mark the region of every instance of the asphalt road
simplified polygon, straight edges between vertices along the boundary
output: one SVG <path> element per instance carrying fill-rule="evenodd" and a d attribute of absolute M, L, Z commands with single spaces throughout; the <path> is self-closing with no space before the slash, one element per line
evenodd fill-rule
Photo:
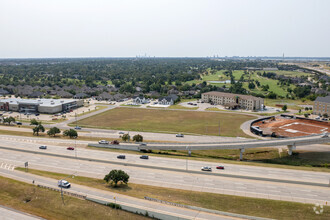
<path fill-rule="evenodd" d="M 80 185 L 76 184 L 72 184 L 70 189 L 63 189 L 64 191 L 68 191 L 73 193 L 77 193 L 81 195 L 85 195 L 88 197 L 110 202 L 115 202 L 118 204 L 127 205 L 139 208 L 150 211 L 155 211 L 161 213 L 168 214 L 186 219 L 208 219 L 212 220 L 225 219 L 239 219 L 226 216 L 199 211 L 184 208 L 162 204 L 145 200 L 114 193 Z M 32 179 L 37 184 L 50 187 L 57 188 L 57 180 L 38 176 L 29 174 L 23 172 L 2 170 L 0 168 L 0 174 L 7 177 L 22 181 L 29 183 L 32 183 Z M 116 200 L 113 198 L 116 197 Z M 70 181 L 69 179 L 66 180 Z"/>
<path fill-rule="evenodd" d="M 17 140 L 6 140 L 2 139 L 0 146 L 4 146 L 16 149 L 24 149 L 39 152 L 44 152 L 63 155 L 75 156 L 93 159 L 103 160 L 126 163 L 152 166 L 178 169 L 200 171 L 202 166 L 212 166 L 212 173 L 227 174 L 254 177 L 264 177 L 274 179 L 300 181 L 305 182 L 329 184 L 330 178 L 330 173 L 304 171 L 287 169 L 271 168 L 245 165 L 223 164 L 191 160 L 176 159 L 163 157 L 150 156 L 148 160 L 144 160 L 140 159 L 140 155 L 132 154 L 125 154 L 127 159 L 123 160 L 117 159 L 117 157 L 120 153 L 96 150 L 81 148 L 77 148 L 73 151 L 67 150 L 65 146 L 58 146 L 54 144 L 47 144 L 47 150 L 43 150 L 39 149 L 40 144 L 27 142 L 27 143 L 18 142 Z M 224 170 L 219 170 L 215 168 L 220 165 L 226 166 Z"/>
<path fill-rule="evenodd" d="M 27 213 L 22 212 L 14 209 L 3 206 L 0 205 L 0 219 L 3 220 L 37 220 L 44 219 L 39 217 L 31 215 Z"/>
<path fill-rule="evenodd" d="M 28 153 L 15 152 L 4 150 L 0 150 L 0 161 L 16 165 L 22 167 L 27 160 L 30 168 L 66 173 L 76 173 L 79 175 L 101 178 L 106 174 L 113 169 L 122 169 L 130 175 L 131 182 L 165 187 L 208 192 L 235 195 L 280 200 L 293 201 L 307 203 L 313 203 L 318 202 L 322 204 L 329 202 L 330 194 L 330 190 L 325 187 L 321 187 L 281 183 L 270 182 L 251 180 L 196 174 L 141 168 L 129 166 L 100 163 L 85 161 L 77 161 L 70 159 L 65 159 Z M 153 195 L 145 195 L 151 197 Z M 309 178 L 307 175 L 305 178 Z"/>

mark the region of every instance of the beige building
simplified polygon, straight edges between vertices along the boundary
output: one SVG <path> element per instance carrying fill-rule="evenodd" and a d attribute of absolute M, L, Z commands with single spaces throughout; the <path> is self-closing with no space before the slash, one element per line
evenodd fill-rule
<path fill-rule="evenodd" d="M 216 92 L 206 92 L 208 93 L 203 93 L 202 96 L 201 100 L 205 102 L 211 102 L 215 104 L 223 105 L 231 109 L 239 108 L 243 109 L 252 110 L 262 110 L 262 109 L 264 105 L 264 100 L 261 98 L 248 95 L 234 94 L 230 93 Z"/>
<path fill-rule="evenodd" d="M 320 115 L 327 113 L 329 117 L 330 115 L 330 96 L 325 96 L 327 97 L 317 97 L 315 101 L 314 100 L 313 114 Z"/>

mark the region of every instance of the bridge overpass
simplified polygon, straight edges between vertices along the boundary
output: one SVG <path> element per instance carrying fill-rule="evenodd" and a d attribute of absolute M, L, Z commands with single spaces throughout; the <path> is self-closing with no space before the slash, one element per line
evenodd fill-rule
<path fill-rule="evenodd" d="M 122 143 L 118 146 L 113 145 L 95 144 L 89 144 L 90 146 L 99 147 L 106 147 L 122 149 L 139 150 L 187 150 L 190 156 L 192 150 L 203 150 L 226 149 L 240 149 L 240 159 L 243 159 L 243 153 L 246 148 L 260 148 L 264 147 L 287 146 L 288 148 L 288 154 L 292 156 L 292 151 L 296 149 L 296 146 L 329 143 L 330 141 L 328 134 L 316 134 L 314 135 L 300 137 L 288 138 L 281 138 L 265 140 L 244 140 L 236 142 L 216 142 L 194 143 L 145 143 L 145 145 L 138 143 Z"/>

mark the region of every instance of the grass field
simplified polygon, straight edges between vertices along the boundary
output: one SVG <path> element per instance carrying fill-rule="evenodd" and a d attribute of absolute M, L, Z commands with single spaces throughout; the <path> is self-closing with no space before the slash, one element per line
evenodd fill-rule
<path fill-rule="evenodd" d="M 145 217 L 135 214 L 120 210 L 116 210 L 109 207 L 90 202 L 88 201 L 75 198 L 64 195 L 65 206 L 63 205 L 59 193 L 50 190 L 39 188 L 33 185 L 2 177 L 0 175 L 0 204 L 17 210 L 35 215 L 50 220 L 74 219 L 78 220 L 83 219 L 93 219 L 97 220 L 110 219 L 120 219 L 124 220 L 129 219 L 150 219 Z"/>
<path fill-rule="evenodd" d="M 245 133 L 241 131 L 240 126 L 243 122 L 256 118 L 252 116 L 240 114 L 219 113 L 205 112 L 182 111 L 168 110 L 142 109 L 123 108 L 116 108 L 79 121 L 79 125 L 85 127 L 103 128 L 110 129 L 136 131 L 158 132 L 175 133 L 179 132 L 189 134 L 218 135 L 219 131 L 219 122 L 220 122 L 221 136 L 239 136 L 248 137 Z"/>
<path fill-rule="evenodd" d="M 130 183 L 117 188 L 111 187 L 103 180 L 99 179 L 77 176 L 69 182 L 110 191 L 142 199 L 146 196 L 166 201 L 195 206 L 211 209 L 248 215 L 278 219 L 330 219 L 330 207 L 324 207 L 324 213 L 321 215 L 316 215 L 313 211 L 313 204 L 305 204 L 290 202 L 272 200 L 252 198 L 219 194 L 202 192 L 198 192 L 187 190 L 174 189 L 161 187 Z M 34 170 L 30 169 L 29 172 L 39 175 L 57 179 L 60 179 L 67 176 L 67 174 L 63 174 L 44 171 Z M 18 168 L 18 170 L 24 171 L 24 168 Z"/>
<path fill-rule="evenodd" d="M 257 72 L 250 72 L 250 75 L 245 75 L 244 78 L 245 80 L 250 79 L 257 80 L 259 81 L 261 86 L 259 87 L 260 88 L 250 89 L 248 87 L 248 83 L 246 82 L 243 83 L 243 87 L 249 91 L 256 93 L 263 94 L 263 95 L 267 94 L 267 91 L 262 91 L 261 87 L 263 85 L 268 85 L 269 87 L 269 91 L 271 91 L 279 95 L 284 97 L 288 94 L 287 89 L 288 88 L 294 89 L 296 87 L 293 85 L 280 87 L 280 86 L 276 84 L 280 81 L 272 79 L 271 79 L 257 75 L 258 70 Z M 214 83 L 210 81 L 219 81 L 230 80 L 230 78 L 224 75 L 225 70 L 221 70 L 214 73 L 216 74 L 202 75 L 202 80 L 195 80 L 186 82 L 190 84 L 195 83 L 195 84 L 204 82 L 205 81 L 213 85 L 221 87 L 226 86 L 224 87 L 229 87 L 231 86 L 230 82 L 229 84 L 221 83 Z M 268 71 L 270 72 L 274 72 L 279 75 L 292 76 L 290 77 L 301 76 L 307 76 L 310 74 L 294 71 Z M 244 73 L 244 70 L 233 70 L 233 76 L 237 82 Z M 258 71 L 262 73 L 264 72 L 262 71 Z"/>

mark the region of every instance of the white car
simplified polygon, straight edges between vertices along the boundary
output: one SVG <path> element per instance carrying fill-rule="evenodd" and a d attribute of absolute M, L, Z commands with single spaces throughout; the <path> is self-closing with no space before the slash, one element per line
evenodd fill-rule
<path fill-rule="evenodd" d="M 203 171 L 212 171 L 212 168 L 207 166 L 205 166 L 200 169 Z"/>
<path fill-rule="evenodd" d="M 71 185 L 68 181 L 64 180 L 59 180 L 58 182 L 58 186 L 61 187 L 66 188 L 70 188 L 71 186 Z"/>
<path fill-rule="evenodd" d="M 102 144 L 109 144 L 109 142 L 105 140 L 101 140 L 97 143 Z"/>

